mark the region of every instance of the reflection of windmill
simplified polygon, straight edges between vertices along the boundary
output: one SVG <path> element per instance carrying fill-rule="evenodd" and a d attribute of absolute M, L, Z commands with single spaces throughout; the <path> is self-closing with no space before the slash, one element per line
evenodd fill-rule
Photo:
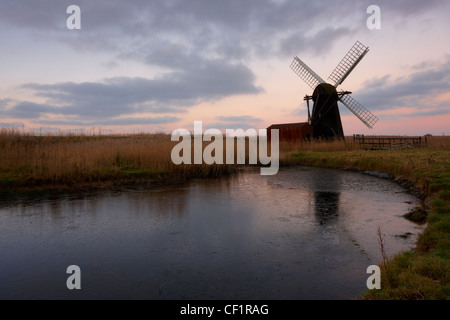
<path fill-rule="evenodd" d="M 331 74 L 329 78 L 335 83 L 334 86 L 326 82 L 297 57 L 295 57 L 290 67 L 299 76 L 314 90 L 312 96 L 305 96 L 308 108 L 308 122 L 313 128 L 313 136 L 316 138 L 322 138 L 326 139 L 333 138 L 344 138 L 343 130 L 339 110 L 337 103 L 339 101 L 343 104 L 368 127 L 371 128 L 379 119 L 349 95 L 352 92 L 344 91 L 337 92 L 336 87 L 342 83 L 361 60 L 365 56 L 369 49 L 357 41 Z M 313 99 L 314 105 L 311 115 L 309 111 L 309 100 Z"/>

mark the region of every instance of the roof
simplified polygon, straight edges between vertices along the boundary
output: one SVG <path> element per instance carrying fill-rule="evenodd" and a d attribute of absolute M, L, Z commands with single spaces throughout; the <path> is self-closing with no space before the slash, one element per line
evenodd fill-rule
<path fill-rule="evenodd" d="M 305 126 L 309 126 L 311 125 L 307 122 L 302 122 L 300 123 L 292 123 L 278 124 L 274 124 L 268 127 L 267 129 L 276 129 L 293 128 L 300 128 Z"/>

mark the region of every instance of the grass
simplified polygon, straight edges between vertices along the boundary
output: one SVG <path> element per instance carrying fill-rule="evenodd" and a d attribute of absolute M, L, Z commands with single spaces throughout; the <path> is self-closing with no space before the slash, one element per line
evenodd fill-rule
<path fill-rule="evenodd" d="M 307 165 L 361 171 L 380 171 L 394 176 L 396 180 L 420 191 L 430 209 L 426 216 L 419 210 L 412 213 L 414 219 L 426 220 L 427 226 L 419 236 L 415 250 L 402 252 L 379 265 L 382 271 L 382 289 L 366 291 L 363 299 L 450 299 L 450 137 L 428 137 L 428 147 L 408 150 L 388 150 L 368 151 L 362 150 L 350 138 L 346 141 L 299 143 L 280 142 L 280 165 Z M 0 130 L 0 194 L 7 196 L 29 192 L 56 191 L 67 190 L 71 191 L 120 186 L 128 184 L 147 185 L 182 182 L 193 178 L 218 176 L 235 172 L 239 165 L 173 165 L 170 155 L 172 148 L 177 142 L 170 141 L 170 136 L 165 134 L 105 135 L 78 135 L 40 136 L 20 133 L 13 130 Z"/>

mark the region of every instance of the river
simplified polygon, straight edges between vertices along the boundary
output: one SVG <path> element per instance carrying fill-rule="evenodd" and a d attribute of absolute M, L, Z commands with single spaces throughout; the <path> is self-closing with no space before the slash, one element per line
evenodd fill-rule
<path fill-rule="evenodd" d="M 214 179 L 200 179 L 181 185 L 53 196 L 42 198 L 17 198 L 0 202 L 0 299 L 284 299 L 358 299 L 366 289 L 367 268 L 382 261 L 377 232 L 379 226 L 385 236 L 385 249 L 389 256 L 412 247 L 423 228 L 403 218 L 403 214 L 420 204 L 420 200 L 393 181 L 353 172 L 309 167 L 282 168 L 275 176 L 260 176 L 258 170 L 244 170 L 240 174 Z M 66 270 L 69 265 L 79 266 L 81 289 L 69 290 L 65 283 L 70 275 Z"/>

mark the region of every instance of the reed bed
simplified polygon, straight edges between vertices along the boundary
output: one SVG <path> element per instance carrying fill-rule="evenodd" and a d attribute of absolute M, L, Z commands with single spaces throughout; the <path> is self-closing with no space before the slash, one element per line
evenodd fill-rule
<path fill-rule="evenodd" d="M 72 190 L 101 187 L 109 187 L 122 184 L 149 184 L 185 181 L 194 177 L 216 176 L 230 173 L 236 170 L 235 166 L 225 165 L 175 165 L 171 160 L 171 151 L 176 142 L 172 142 L 167 134 L 100 135 L 50 135 L 38 136 L 20 133 L 3 129 L 0 133 L 0 193 L 11 193 L 23 190 L 54 189 L 68 189 Z"/>
<path fill-rule="evenodd" d="M 161 133 L 153 134 L 103 135 L 68 134 L 48 135 L 37 135 L 10 129 L 0 129 L 0 193 L 16 192 L 22 189 L 34 190 L 39 189 L 73 189 L 111 186 L 131 183 L 138 184 L 172 182 L 184 181 L 196 177 L 218 176 L 236 171 L 240 165 L 228 165 L 224 164 L 210 165 L 205 164 L 193 165 L 174 165 L 171 159 L 172 148 L 179 142 L 171 142 L 170 135 Z M 383 162 L 382 170 L 391 171 L 396 162 L 401 161 L 403 174 L 414 168 L 414 164 L 423 160 L 406 155 L 404 160 L 393 160 L 389 151 L 365 153 L 349 136 L 344 140 L 331 141 L 293 142 L 279 141 L 280 165 L 301 164 L 335 165 L 344 158 L 346 163 L 351 162 L 358 169 L 370 169 L 370 162 Z M 428 137 L 428 150 L 443 150 L 450 146 L 450 137 Z M 248 161 L 248 140 L 246 150 L 246 165 Z M 426 161 L 435 161 L 430 153 Z M 202 147 L 206 147 L 208 143 L 204 142 Z M 226 154 L 224 141 L 224 154 Z M 331 151 L 335 156 L 330 156 Z"/>

